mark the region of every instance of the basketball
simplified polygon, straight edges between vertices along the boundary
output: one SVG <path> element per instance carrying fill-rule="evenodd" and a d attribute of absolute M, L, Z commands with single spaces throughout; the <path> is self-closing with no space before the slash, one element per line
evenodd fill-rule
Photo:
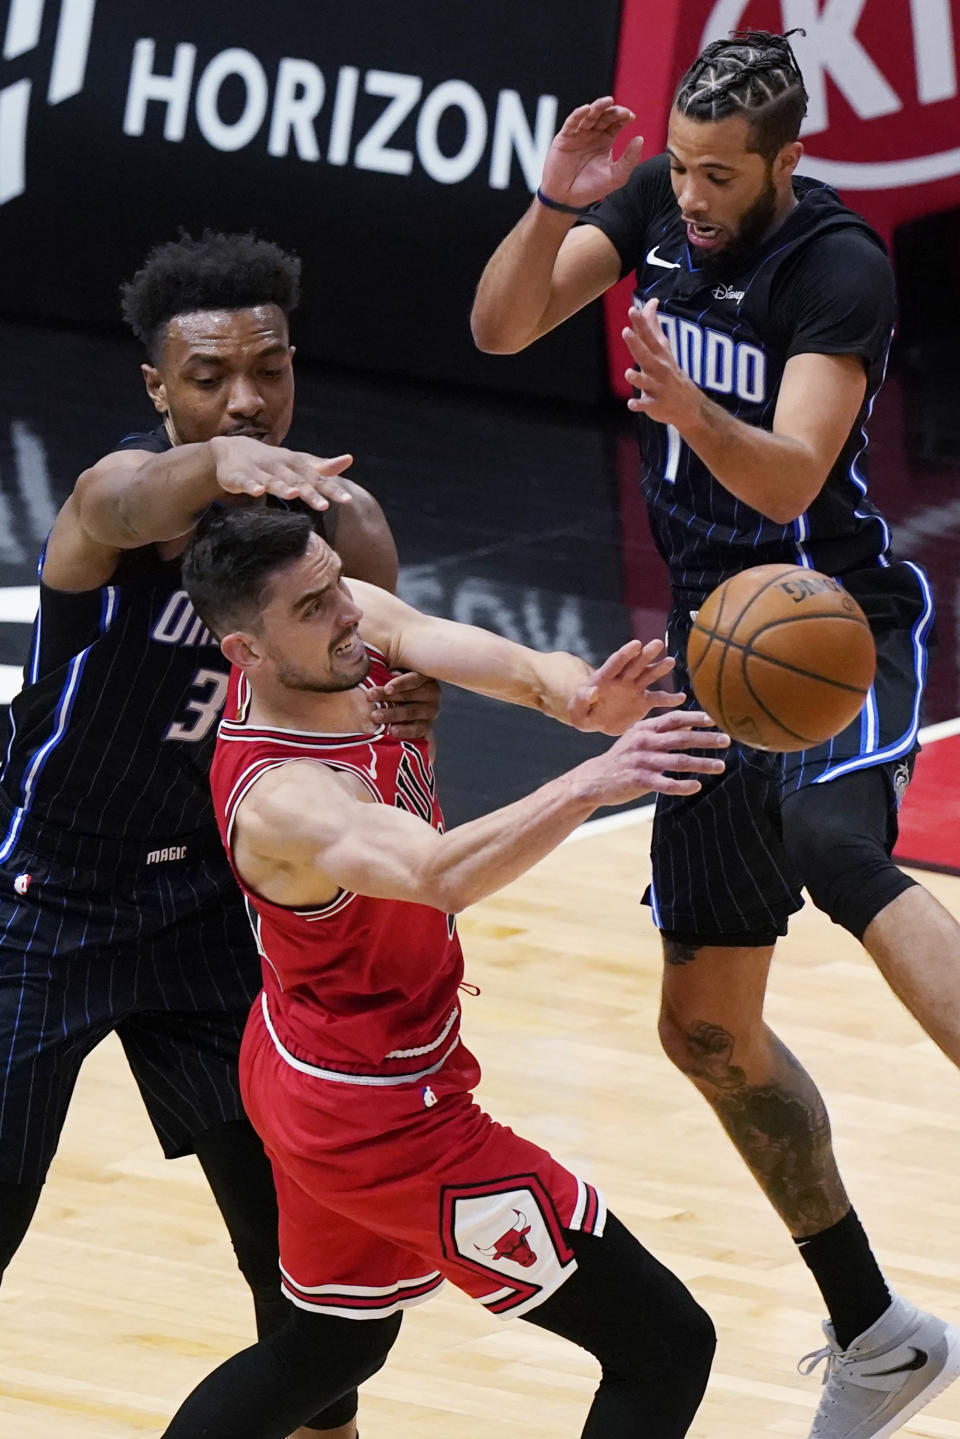
<path fill-rule="evenodd" d="M 876 655 L 872 634 L 861 607 L 836 579 L 799 566 L 776 564 L 755 567 L 734 575 L 710 594 L 695 617 L 687 648 L 687 665 L 693 690 L 701 707 L 734 739 L 755 748 L 774 751 L 797 751 L 824 742 L 845 728 L 858 715 L 875 676 Z"/>

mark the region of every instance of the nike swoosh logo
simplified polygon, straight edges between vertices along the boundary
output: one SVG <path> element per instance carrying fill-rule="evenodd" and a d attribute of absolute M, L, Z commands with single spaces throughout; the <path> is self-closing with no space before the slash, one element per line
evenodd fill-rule
<path fill-rule="evenodd" d="M 658 257 L 657 252 L 660 246 L 655 246 L 646 254 L 646 263 L 665 268 L 680 268 L 679 262 L 668 262 Z"/>
<path fill-rule="evenodd" d="M 868 1375 L 867 1371 L 863 1371 L 865 1377 L 882 1377 L 900 1373 L 904 1373 L 919 1370 L 928 1362 L 928 1354 L 912 1346 L 913 1350 L 913 1358 L 909 1361 L 893 1368 L 881 1371 L 872 1371 Z"/>

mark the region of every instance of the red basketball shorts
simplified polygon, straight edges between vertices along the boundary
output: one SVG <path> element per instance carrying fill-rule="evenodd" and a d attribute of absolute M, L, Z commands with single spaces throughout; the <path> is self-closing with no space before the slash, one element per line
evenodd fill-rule
<path fill-rule="evenodd" d="M 377 1075 L 330 1080 L 287 1051 L 255 1003 L 240 1054 L 243 1102 L 271 1157 L 277 1189 L 282 1290 L 300 1308 L 353 1318 L 381 1318 L 426 1299 L 448 1279 L 496 1314 L 522 1315 L 552 1294 L 577 1267 L 563 1229 L 602 1234 L 606 1208 L 598 1192 L 565 1169 L 546 1151 L 489 1118 L 472 1099 L 471 1090 L 481 1077 L 477 1061 L 461 1043 L 428 1082 L 376 1083 Z"/>

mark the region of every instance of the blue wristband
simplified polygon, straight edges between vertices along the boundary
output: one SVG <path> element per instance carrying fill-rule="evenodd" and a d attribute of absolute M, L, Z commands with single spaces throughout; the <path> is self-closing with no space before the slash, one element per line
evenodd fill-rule
<path fill-rule="evenodd" d="M 566 214 L 581 215 L 587 212 L 592 206 L 577 207 L 558 202 L 545 195 L 539 187 L 536 192 L 536 199 L 547 208 Z"/>

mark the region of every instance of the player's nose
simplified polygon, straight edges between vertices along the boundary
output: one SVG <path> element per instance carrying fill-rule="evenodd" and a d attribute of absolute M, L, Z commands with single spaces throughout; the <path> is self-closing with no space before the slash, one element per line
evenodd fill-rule
<path fill-rule="evenodd" d="M 707 206 L 706 197 L 702 189 L 693 178 L 687 175 L 678 195 L 678 202 L 683 216 L 691 216 L 702 214 Z"/>
<path fill-rule="evenodd" d="M 337 620 L 345 627 L 359 624 L 363 616 L 362 609 L 345 586 L 340 592 L 341 596 L 341 605 Z"/>
<path fill-rule="evenodd" d="M 228 393 L 227 408 L 231 415 L 250 417 L 259 413 L 263 407 L 263 399 L 256 384 L 248 376 L 238 376 L 232 382 Z"/>

